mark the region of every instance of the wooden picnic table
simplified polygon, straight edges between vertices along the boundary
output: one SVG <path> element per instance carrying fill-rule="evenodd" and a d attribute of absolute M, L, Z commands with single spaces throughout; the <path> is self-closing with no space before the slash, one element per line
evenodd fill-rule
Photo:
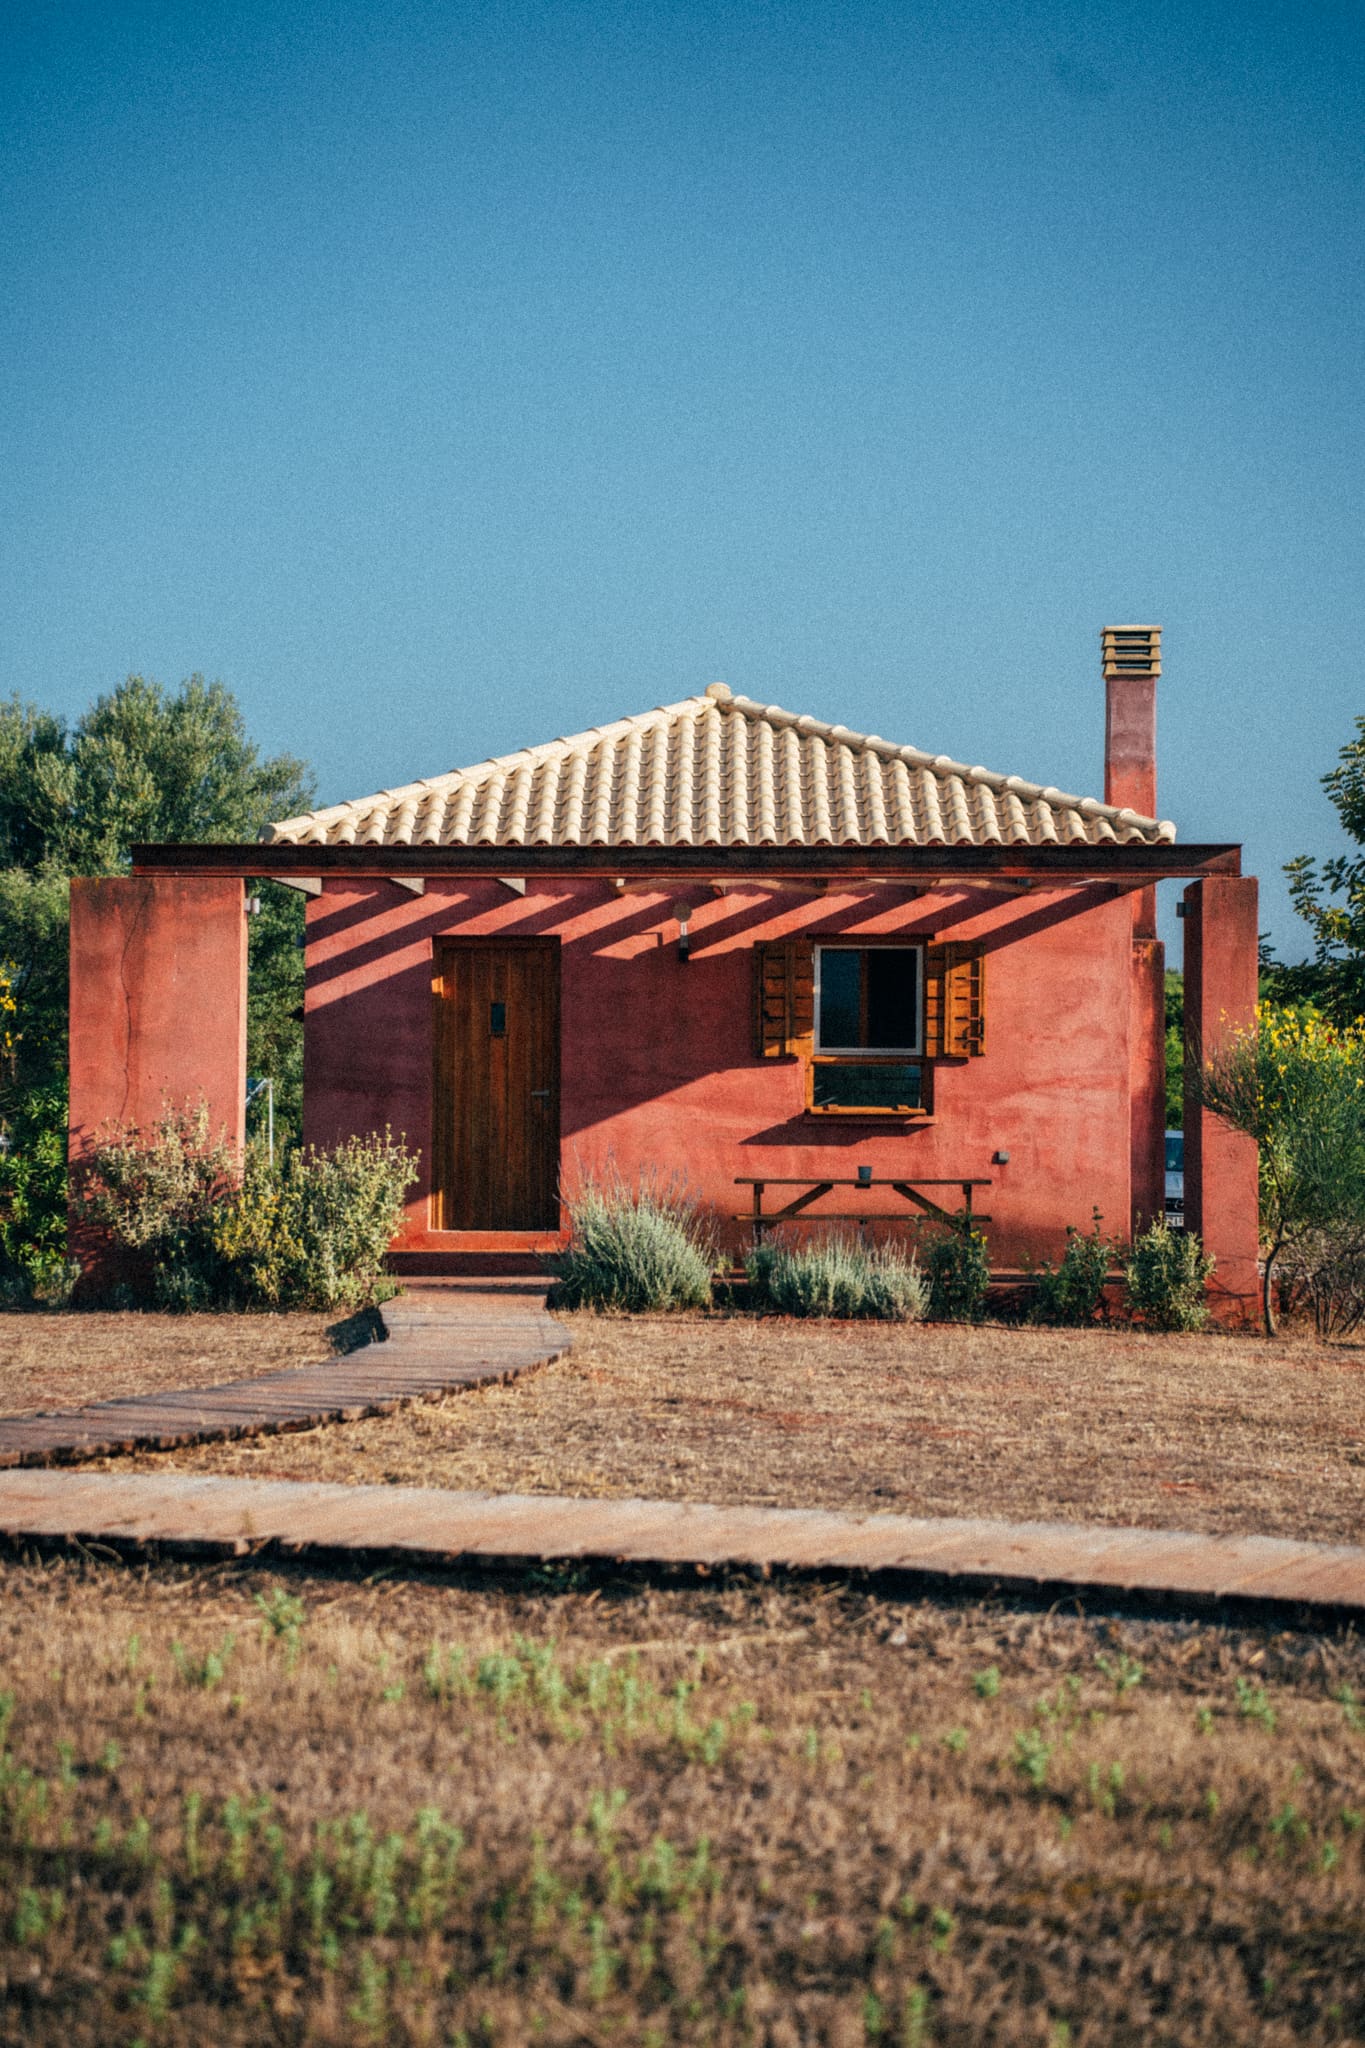
<path fill-rule="evenodd" d="M 877 1188 L 888 1188 L 940 1223 L 969 1232 L 975 1223 L 990 1222 L 990 1216 L 972 1212 L 972 1189 L 992 1186 L 991 1178 L 912 1179 L 908 1177 L 805 1177 L 797 1178 L 736 1177 L 735 1184 L 752 1188 L 752 1209 L 737 1213 L 737 1219 L 751 1223 L 756 1246 L 762 1243 L 764 1230 L 791 1220 L 868 1222 L 888 1219 L 888 1212 L 823 1212 L 809 1216 L 805 1214 L 815 1202 L 835 1189 L 852 1188 L 862 1192 Z M 945 1187 L 958 1188 L 963 1199 L 955 1215 L 919 1190 Z M 764 1210 L 763 1197 L 767 1188 L 799 1188 L 805 1191 L 776 1210 Z M 910 1220 L 898 1218 L 889 1211 L 889 1220 Z"/>

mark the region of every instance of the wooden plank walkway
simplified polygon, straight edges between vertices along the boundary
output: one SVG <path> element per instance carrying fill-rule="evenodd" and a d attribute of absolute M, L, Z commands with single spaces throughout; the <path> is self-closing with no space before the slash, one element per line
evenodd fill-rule
<path fill-rule="evenodd" d="M 0 1473 L 0 1535 L 11 1542 L 66 1542 L 240 1556 L 258 1553 L 297 1556 L 361 1553 L 438 1566 L 574 1561 L 651 1567 L 744 1568 L 802 1574 L 851 1573 L 904 1587 L 1015 1590 L 1052 1597 L 1081 1594 L 1157 1597 L 1204 1606 L 1225 1601 L 1280 1617 L 1345 1619 L 1365 1613 L 1365 1549 L 1258 1537 L 1222 1537 L 1147 1529 L 716 1506 L 698 1503 L 483 1494 L 402 1487 L 247 1480 L 180 1474 L 92 1474 L 31 1470 Z"/>
<path fill-rule="evenodd" d="M 68 1409 L 0 1417 L 0 1469 L 68 1464 L 138 1448 L 170 1449 L 195 1443 L 290 1431 L 390 1412 L 401 1405 L 511 1378 L 565 1353 L 572 1340 L 544 1308 L 546 1282 L 481 1282 L 414 1285 L 381 1311 L 388 1339 L 309 1366 L 198 1389 L 171 1389 Z"/>
<path fill-rule="evenodd" d="M 1365 1615 L 1365 1549 L 1258 1537 L 1215 1537 L 1161 1530 L 718 1506 L 702 1503 L 479 1494 L 416 1488 L 261 1481 L 174 1473 L 98 1474 L 42 1469 L 142 1446 L 163 1448 L 361 1418 L 457 1390 L 506 1380 L 564 1353 L 570 1338 L 544 1309 L 544 1283 L 486 1280 L 418 1284 L 382 1310 L 388 1340 L 314 1366 L 206 1388 L 136 1396 L 66 1411 L 0 1418 L 0 1519 L 0 1538 L 13 1542 L 66 1542 L 216 1554 L 376 1555 L 436 1566 L 582 1561 L 596 1565 L 854 1574 L 902 1586 L 1022 1590 L 1034 1595 L 1123 1595 L 1337 1618 Z"/>

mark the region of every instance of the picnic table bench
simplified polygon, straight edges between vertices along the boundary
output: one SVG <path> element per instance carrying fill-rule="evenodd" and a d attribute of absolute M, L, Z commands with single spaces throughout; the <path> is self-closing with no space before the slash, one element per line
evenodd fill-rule
<path fill-rule="evenodd" d="M 764 1230 L 794 1220 L 868 1223 L 879 1220 L 911 1220 L 897 1217 L 894 1212 L 820 1212 L 808 1216 L 812 1204 L 836 1189 L 853 1188 L 860 1192 L 887 1187 L 938 1222 L 969 1232 L 974 1225 L 992 1220 L 988 1215 L 972 1212 L 972 1190 L 992 1185 L 990 1178 L 914 1179 L 907 1177 L 810 1177 L 778 1178 L 736 1177 L 735 1184 L 752 1188 L 752 1207 L 736 1214 L 736 1220 L 750 1222 L 756 1246 L 762 1244 Z M 963 1199 L 956 1214 L 921 1192 L 923 1188 L 958 1188 Z M 763 1200 L 767 1188 L 804 1190 L 779 1209 L 764 1209 Z"/>

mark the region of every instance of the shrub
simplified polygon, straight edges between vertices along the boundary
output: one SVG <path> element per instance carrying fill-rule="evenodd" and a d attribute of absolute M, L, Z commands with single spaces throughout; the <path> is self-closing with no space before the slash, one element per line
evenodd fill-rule
<path fill-rule="evenodd" d="M 754 1303 L 794 1316 L 826 1316 L 896 1321 L 917 1320 L 923 1317 L 929 1292 L 913 1256 L 885 1244 L 870 1248 L 842 1234 L 830 1233 L 799 1246 L 765 1245 L 756 1249 L 745 1263 Z"/>
<path fill-rule="evenodd" d="M 214 1211 L 211 1227 L 212 1250 L 227 1272 L 229 1292 L 251 1306 L 353 1308 L 395 1291 L 383 1276 L 383 1259 L 401 1220 L 403 1196 L 417 1174 L 413 1156 L 387 1133 L 352 1139 L 330 1152 L 299 1148 L 288 1152 L 280 1165 L 272 1167 L 256 1150 L 249 1153 L 241 1185 Z"/>
<path fill-rule="evenodd" d="M 1231 1127 L 1253 1138 L 1258 1146 L 1260 1229 L 1264 1249 L 1263 1310 L 1267 1334 L 1275 1334 L 1275 1268 L 1284 1252 L 1302 1281 L 1316 1245 L 1330 1250 L 1343 1226 L 1365 1226 L 1365 1026 L 1338 1029 L 1308 1006 L 1297 1008 L 1261 1003 L 1255 1028 L 1234 1032 L 1198 1069 L 1199 1100 Z"/>
<path fill-rule="evenodd" d="M 207 1108 L 202 1103 L 196 1111 L 167 1109 L 150 1129 L 117 1126 L 100 1133 L 79 1171 L 77 1199 L 85 1220 L 122 1248 L 137 1255 L 129 1283 L 161 1308 L 182 1311 L 210 1307 L 226 1293 L 226 1278 L 212 1240 L 214 1206 L 227 1198 L 233 1185 L 235 1164 L 231 1147 L 211 1133 Z"/>
<path fill-rule="evenodd" d="M 572 1235 L 566 1251 L 552 1262 L 557 1278 L 555 1304 L 568 1308 L 586 1307 L 606 1312 L 641 1312 L 698 1307 L 709 1304 L 716 1254 L 712 1234 L 682 1185 L 673 1182 L 661 1188 L 651 1177 L 632 1189 L 617 1175 L 602 1183 L 587 1177 L 567 1204 Z"/>
<path fill-rule="evenodd" d="M 1206 1326 L 1209 1312 L 1204 1290 L 1214 1267 L 1214 1259 L 1205 1255 L 1197 1234 L 1183 1230 L 1173 1231 L 1160 1218 L 1134 1241 L 1125 1269 L 1126 1294 L 1130 1309 L 1141 1315 L 1148 1328 L 1167 1331 L 1196 1331 Z"/>
<path fill-rule="evenodd" d="M 30 1091 L 9 1113 L 4 1126 L 9 1148 L 0 1157 L 0 1297 L 11 1302 L 41 1301 L 54 1306 L 64 1306 L 79 1270 L 67 1255 L 67 1110 L 65 1090 L 52 1087 Z"/>
<path fill-rule="evenodd" d="M 352 1308 L 394 1291 L 382 1276 L 382 1260 L 401 1219 L 403 1195 L 417 1173 L 414 1158 L 391 1134 L 352 1139 L 330 1152 L 296 1148 L 272 1166 L 255 1148 L 249 1149 L 239 1181 L 230 1147 L 210 1135 L 206 1109 L 190 1113 L 167 1111 L 150 1132 L 118 1130 L 96 1144 L 81 1183 L 81 1205 L 89 1221 L 141 1258 L 140 1291 L 159 1307 L 182 1312 L 227 1305 L 254 1308 Z"/>
<path fill-rule="evenodd" d="M 968 1225 L 964 1214 L 959 1216 L 954 1227 L 932 1237 L 925 1253 L 925 1270 L 928 1287 L 928 1315 L 935 1320 L 974 1321 L 980 1316 L 991 1277 L 985 1233 Z"/>
<path fill-rule="evenodd" d="M 1279 1265 L 1281 1296 L 1291 1308 L 1310 1307 L 1319 1337 L 1350 1335 L 1365 1319 L 1365 1225 L 1345 1221 L 1312 1229 L 1300 1229 L 1287 1239 Z"/>
<path fill-rule="evenodd" d="M 1044 1260 L 1035 1272 L 1035 1296 L 1030 1318 L 1036 1322 L 1066 1326 L 1081 1326 L 1092 1322 L 1101 1304 L 1103 1291 L 1115 1248 L 1100 1232 L 1101 1214 L 1096 1209 L 1089 1235 L 1067 1226 L 1065 1251 L 1057 1267 Z"/>

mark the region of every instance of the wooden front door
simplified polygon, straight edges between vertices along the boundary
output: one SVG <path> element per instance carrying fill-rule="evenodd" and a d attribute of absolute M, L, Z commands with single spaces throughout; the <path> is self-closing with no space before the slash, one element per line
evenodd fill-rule
<path fill-rule="evenodd" d="M 474 940 L 437 941 L 434 964 L 435 1027 L 434 1042 L 432 1227 L 438 1230 L 545 1230 L 559 1227 L 559 949 L 553 941 Z"/>

